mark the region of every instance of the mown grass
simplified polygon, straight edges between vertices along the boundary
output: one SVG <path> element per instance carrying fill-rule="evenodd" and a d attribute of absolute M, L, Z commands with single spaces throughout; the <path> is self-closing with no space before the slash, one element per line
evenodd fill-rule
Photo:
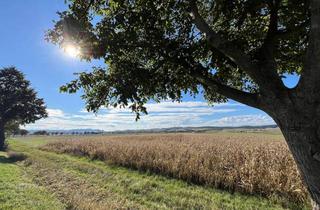
<path fill-rule="evenodd" d="M 19 164 L 26 171 L 28 175 L 36 184 L 46 188 L 47 190 L 64 204 L 66 208 L 73 209 L 218 209 L 285 209 L 278 201 L 267 199 L 257 196 L 250 196 L 237 193 L 231 193 L 211 188 L 203 187 L 187 183 L 183 181 L 169 178 L 151 173 L 146 173 L 115 166 L 107 165 L 103 162 L 82 157 L 78 157 L 38 150 L 33 144 L 34 141 L 38 147 L 42 141 L 29 139 L 28 141 L 15 140 L 10 142 L 12 151 L 23 152 L 29 157 L 24 162 Z M 301 209 L 301 206 L 297 206 L 293 205 L 286 207 L 292 209 Z"/>
<path fill-rule="evenodd" d="M 264 196 L 269 197 L 281 197 L 302 205 L 308 202 L 309 198 L 306 190 L 302 183 L 295 163 L 281 135 L 254 133 L 217 133 L 213 134 L 187 134 L 120 136 L 111 136 L 76 138 L 71 137 L 58 141 L 50 143 L 42 147 L 44 150 L 71 154 L 79 156 L 83 156 L 104 161 L 113 164 L 144 171 L 151 171 L 155 173 L 184 180 L 188 182 L 224 189 L 233 192 L 239 192 Z"/>
<path fill-rule="evenodd" d="M 64 209 L 63 204 L 58 201 L 58 200 L 42 187 L 35 184 L 29 179 L 25 176 L 23 168 L 22 168 L 15 163 L 16 160 L 9 157 L 4 152 L 0 152 L 0 209 L 3 210 L 7 209 L 10 210 L 15 209 L 20 210 L 43 209 L 53 209 L 51 210 L 60 209 Z"/>

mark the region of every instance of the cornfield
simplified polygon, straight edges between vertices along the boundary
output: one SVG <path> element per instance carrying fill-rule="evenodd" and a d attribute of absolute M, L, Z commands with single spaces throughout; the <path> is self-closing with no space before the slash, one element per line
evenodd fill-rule
<path fill-rule="evenodd" d="M 298 203 L 307 202 L 308 198 L 307 192 L 302 182 L 295 163 L 283 138 L 279 135 L 247 133 L 225 133 L 224 132 L 211 134 L 164 134 L 113 136 L 69 137 L 66 139 L 46 144 L 42 149 L 62 153 L 67 153 L 79 156 L 83 156 L 104 161 L 108 163 L 140 170 L 152 172 L 184 180 L 189 182 L 228 190 L 232 192 L 240 192 L 252 194 L 257 194 L 265 196 L 280 196 Z"/>

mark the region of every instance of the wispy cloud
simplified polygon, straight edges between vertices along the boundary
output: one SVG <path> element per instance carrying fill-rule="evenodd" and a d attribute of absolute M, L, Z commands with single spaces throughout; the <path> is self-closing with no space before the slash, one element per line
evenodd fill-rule
<path fill-rule="evenodd" d="M 273 120 L 269 116 L 265 115 L 239 115 L 237 116 L 232 116 L 224 117 L 219 119 L 213 120 L 206 122 L 208 125 L 217 126 L 241 126 L 246 125 L 251 126 L 262 125 L 266 125 L 275 124 Z"/>
<path fill-rule="evenodd" d="M 205 102 L 200 101 L 175 103 L 166 101 L 161 103 L 150 103 L 146 105 L 149 114 L 141 117 L 141 121 L 135 122 L 135 116 L 130 109 L 109 108 L 105 108 L 100 111 L 98 115 L 95 115 L 82 110 L 77 113 L 66 113 L 62 110 L 58 109 L 48 109 L 49 117 L 38 121 L 34 124 L 27 125 L 27 129 L 66 129 L 85 128 L 102 129 L 108 131 L 116 130 L 137 129 L 162 128 L 179 126 L 230 126 L 253 125 L 259 125 L 274 124 L 271 118 L 265 115 L 234 115 L 243 105 L 235 103 L 214 104 L 214 107 L 210 106 Z M 220 116 L 223 114 L 228 116 Z"/>
<path fill-rule="evenodd" d="M 221 112 L 229 112 L 236 111 L 235 107 L 239 107 L 244 106 L 244 105 L 237 103 L 214 104 L 211 106 L 208 105 L 208 103 L 199 101 L 189 102 L 177 102 L 163 101 L 165 102 L 157 103 L 149 103 L 144 106 L 148 109 L 148 113 L 185 113 L 183 112 L 190 113 L 194 112 L 201 113 L 208 113 L 206 114 Z M 125 108 L 121 109 L 119 108 L 114 108 L 110 107 L 112 108 L 102 108 L 101 110 L 102 112 L 111 113 L 131 113 L 131 110 L 129 108 Z M 88 112 L 84 109 L 79 112 L 83 113 L 87 113 Z"/>

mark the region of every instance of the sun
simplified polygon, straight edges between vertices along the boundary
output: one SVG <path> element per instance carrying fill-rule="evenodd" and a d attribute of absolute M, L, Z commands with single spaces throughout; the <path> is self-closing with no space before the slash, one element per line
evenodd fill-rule
<path fill-rule="evenodd" d="M 73 45 L 66 45 L 64 48 L 64 52 L 71 57 L 75 58 L 79 56 L 80 55 L 80 51 L 79 47 L 77 47 Z"/>

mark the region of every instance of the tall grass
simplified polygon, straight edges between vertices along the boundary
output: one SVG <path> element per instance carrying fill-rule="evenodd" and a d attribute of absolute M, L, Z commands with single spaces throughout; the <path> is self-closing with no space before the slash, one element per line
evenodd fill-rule
<path fill-rule="evenodd" d="M 150 171 L 196 183 L 226 189 L 232 192 L 234 191 L 269 196 L 279 195 L 297 203 L 307 202 L 308 196 L 306 189 L 303 185 L 295 164 L 286 144 L 280 135 L 248 134 L 232 134 L 219 133 L 215 134 L 196 134 L 150 135 L 108 136 L 96 137 L 76 138 L 72 137 L 45 145 L 42 149 L 53 151 L 60 153 L 67 153 L 80 156 L 86 156 L 93 159 L 97 159 L 118 165 L 146 171 Z"/>

